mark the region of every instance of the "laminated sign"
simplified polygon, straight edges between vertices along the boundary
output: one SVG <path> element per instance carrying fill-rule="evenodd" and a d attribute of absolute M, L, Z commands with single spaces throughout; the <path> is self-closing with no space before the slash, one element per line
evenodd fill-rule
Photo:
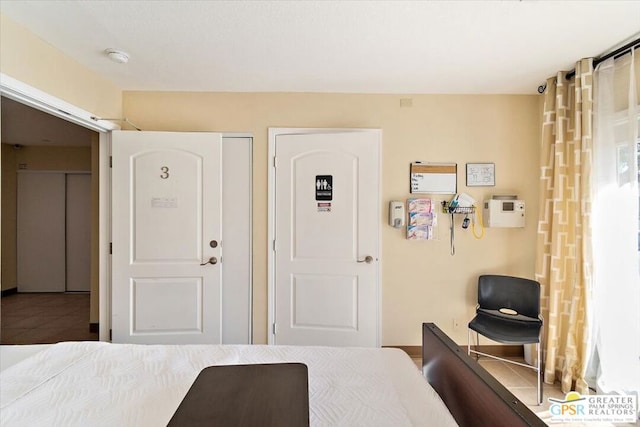
<path fill-rule="evenodd" d="M 315 183 L 316 195 L 316 201 L 331 201 L 333 192 L 333 179 L 332 175 L 317 175 Z"/>

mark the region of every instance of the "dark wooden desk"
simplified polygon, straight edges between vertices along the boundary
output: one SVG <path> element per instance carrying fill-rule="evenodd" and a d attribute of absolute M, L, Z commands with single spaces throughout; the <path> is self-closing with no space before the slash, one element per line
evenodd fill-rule
<path fill-rule="evenodd" d="M 205 368 L 198 376 L 168 424 L 171 427 L 223 426 L 244 427 L 309 427 L 308 371 L 306 365 L 299 363 L 285 363 L 279 364 L 213 366 Z"/>

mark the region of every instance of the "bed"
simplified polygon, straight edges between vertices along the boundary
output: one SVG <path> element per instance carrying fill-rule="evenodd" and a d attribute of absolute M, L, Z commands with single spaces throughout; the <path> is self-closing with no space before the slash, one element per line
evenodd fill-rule
<path fill-rule="evenodd" d="M 90 425 L 95 426 L 166 426 L 199 373 L 207 366 L 284 363 L 303 363 L 308 367 L 309 385 L 309 420 L 311 426 L 413 426 L 498 425 L 496 415 L 505 416 L 506 425 L 545 425 L 521 404 L 516 405 L 501 398 L 504 388 L 481 379 L 474 369 L 462 369 L 449 361 L 457 359 L 468 368 L 465 354 L 432 324 L 424 324 L 423 329 L 423 357 L 423 371 L 433 388 L 426 382 L 413 361 L 400 349 L 376 349 L 319 347 L 214 345 L 137 345 L 90 342 L 61 343 L 25 351 L 17 358 L 24 358 L 0 371 L 0 426 Z M 485 418 L 472 418 L 473 424 L 459 415 L 471 407 Z M 3 361 L 12 357 L 12 345 L 1 348 Z M 483 405 L 470 405 L 468 399 L 480 396 L 473 393 L 481 393 Z M 487 399 L 488 394 L 499 398 Z"/>
<path fill-rule="evenodd" d="M 461 348 L 456 344 L 433 323 L 424 323 L 422 331 L 422 365 L 423 375 L 443 400 L 459 426 L 469 426 L 516 427 L 525 426 L 546 427 L 545 423 L 522 402 L 504 387 Z"/>

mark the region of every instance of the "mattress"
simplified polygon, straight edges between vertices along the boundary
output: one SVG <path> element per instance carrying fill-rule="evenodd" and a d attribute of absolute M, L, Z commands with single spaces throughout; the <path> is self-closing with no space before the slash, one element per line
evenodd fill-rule
<path fill-rule="evenodd" d="M 306 364 L 309 372 L 310 424 L 316 426 L 456 426 L 455 422 L 441 399 L 425 380 L 412 360 L 399 349 L 382 349 L 241 345 L 137 345 L 94 342 L 58 343 L 0 372 L 0 426 L 157 426 L 166 425 L 200 371 L 208 366 L 236 364 L 298 362 Z"/>

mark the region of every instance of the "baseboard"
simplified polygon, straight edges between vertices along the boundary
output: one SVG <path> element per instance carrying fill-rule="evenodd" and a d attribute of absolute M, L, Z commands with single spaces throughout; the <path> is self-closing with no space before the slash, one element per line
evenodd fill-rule
<path fill-rule="evenodd" d="M 89 326 L 89 331 L 92 333 L 99 333 L 99 323 L 90 323 Z"/>
<path fill-rule="evenodd" d="M 522 345 L 481 345 L 479 346 L 471 346 L 475 349 L 482 352 L 506 358 L 513 357 L 524 357 L 524 349 Z M 404 351 L 412 358 L 422 358 L 422 350 L 421 346 L 384 346 L 388 348 L 397 348 Z M 467 345 L 460 345 L 460 347 L 465 353 L 467 350 Z"/>
<path fill-rule="evenodd" d="M 3 297 L 9 296 L 10 295 L 15 294 L 19 291 L 17 291 L 17 287 L 13 287 L 15 288 L 11 288 L 4 290 L 2 290 L 0 296 Z"/>
<path fill-rule="evenodd" d="M 524 358 L 524 349 L 523 345 L 481 345 L 479 346 L 472 346 L 472 349 L 485 353 L 505 358 L 517 358 L 515 357 Z M 467 351 L 467 346 L 465 345 L 460 347 L 466 351 Z"/>
<path fill-rule="evenodd" d="M 389 348 L 396 348 L 402 350 L 408 354 L 411 358 L 421 358 L 422 356 L 422 347 L 420 346 L 384 346 L 382 347 Z"/>

